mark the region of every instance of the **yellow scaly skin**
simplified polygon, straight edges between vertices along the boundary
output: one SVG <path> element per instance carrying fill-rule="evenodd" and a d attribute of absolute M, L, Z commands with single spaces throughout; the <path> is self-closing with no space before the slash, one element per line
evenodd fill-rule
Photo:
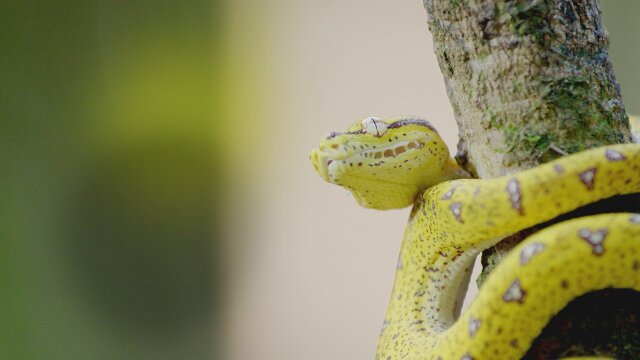
<path fill-rule="evenodd" d="M 470 269 L 477 254 L 507 236 L 593 202 L 616 195 L 640 192 L 640 144 L 615 145 L 593 149 L 559 159 L 516 174 L 492 179 L 454 179 L 466 176 L 449 157 L 448 149 L 433 127 L 424 120 L 367 118 L 344 133 L 330 133 L 310 155 L 312 163 L 323 179 L 348 188 L 362 206 L 381 209 L 398 208 L 414 204 L 404 236 L 393 289 L 377 351 L 377 359 L 517 359 L 523 356 L 549 320 L 572 300 L 588 292 L 606 288 L 625 288 L 640 291 L 640 214 L 623 213 L 589 216 L 559 223 L 532 235 L 513 250 L 489 277 L 468 311 L 459 317 L 462 296 L 469 279 Z"/>

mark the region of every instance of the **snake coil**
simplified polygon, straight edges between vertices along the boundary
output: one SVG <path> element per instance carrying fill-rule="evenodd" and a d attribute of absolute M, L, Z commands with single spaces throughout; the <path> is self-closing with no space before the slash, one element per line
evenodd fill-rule
<path fill-rule="evenodd" d="M 380 360 L 404 359 L 423 360 L 517 359 L 522 357 L 550 319 L 571 301 L 586 293 L 607 288 L 619 288 L 640 291 L 640 214 L 620 213 L 589 216 L 561 222 L 533 234 L 515 248 L 490 275 L 467 311 L 460 316 L 462 301 L 474 259 L 479 253 L 507 236 L 548 221 L 588 204 L 617 195 L 640 193 L 640 144 L 612 145 L 583 151 L 515 174 L 489 179 L 470 179 L 451 158 L 446 146 L 434 128 L 427 121 L 411 118 L 389 119 L 367 118 L 343 133 L 330 133 L 310 155 L 314 168 L 325 180 L 347 188 L 362 206 L 380 209 L 400 208 L 413 204 L 402 243 L 393 289 L 383 325 L 376 356 Z"/>

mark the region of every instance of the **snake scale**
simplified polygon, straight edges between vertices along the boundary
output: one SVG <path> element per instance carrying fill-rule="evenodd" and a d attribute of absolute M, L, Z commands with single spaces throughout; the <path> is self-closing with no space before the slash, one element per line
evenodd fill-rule
<path fill-rule="evenodd" d="M 467 311 L 460 316 L 461 304 L 474 260 L 479 253 L 507 236 L 553 219 L 588 204 L 615 196 L 640 192 L 640 144 L 622 144 L 590 149 L 518 173 L 492 179 L 471 179 L 451 158 L 446 145 L 431 124 L 424 120 L 408 118 L 383 120 L 372 117 L 354 125 L 344 133 L 329 133 L 311 153 L 310 158 L 315 169 L 324 180 L 347 188 L 361 206 L 378 209 L 402 208 L 413 204 L 401 247 L 392 294 L 385 317 L 376 356 L 380 360 L 407 359 L 477 360 L 482 359 L 517 359 L 522 357 L 550 319 L 574 299 L 589 292 L 607 288 L 622 288 L 640 291 L 640 214 L 628 213 L 599 214 L 563 221 L 536 232 L 515 248 L 490 275 Z"/>

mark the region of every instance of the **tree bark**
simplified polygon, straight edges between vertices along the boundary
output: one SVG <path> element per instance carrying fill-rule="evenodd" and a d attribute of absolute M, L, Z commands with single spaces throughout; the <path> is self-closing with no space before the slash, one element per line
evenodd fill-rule
<path fill-rule="evenodd" d="M 434 40 L 434 47 L 444 78 L 447 91 L 460 131 L 457 161 L 477 178 L 493 177 L 520 171 L 568 154 L 597 146 L 631 141 L 628 120 L 608 54 L 609 37 L 602 23 L 599 1 L 593 0 L 423 0 L 428 16 L 428 24 Z M 552 323 L 543 333 L 526 357 L 549 358 L 563 355 L 610 354 L 624 358 L 640 353 L 640 347 L 623 334 L 613 340 L 609 338 L 598 340 L 566 332 L 567 326 L 583 335 L 592 329 L 601 333 L 603 324 L 595 320 L 608 319 L 610 331 L 617 331 L 616 321 L 626 322 L 630 316 L 629 309 L 591 316 L 586 310 L 590 304 L 614 303 L 625 295 L 610 290 L 587 296 L 577 305 L 569 305 Z M 479 286 L 490 271 L 513 246 L 532 230 L 507 239 L 483 254 L 483 273 L 478 280 Z M 615 202 L 609 202 L 605 207 L 617 206 Z"/>

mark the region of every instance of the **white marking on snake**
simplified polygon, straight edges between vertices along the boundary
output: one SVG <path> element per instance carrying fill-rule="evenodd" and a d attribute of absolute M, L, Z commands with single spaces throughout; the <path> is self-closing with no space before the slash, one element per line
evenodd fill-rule
<path fill-rule="evenodd" d="M 517 302 L 522 303 L 524 299 L 526 292 L 521 288 L 520 281 L 517 279 L 512 282 L 512 283 L 504 294 L 502 299 L 506 302 Z"/>
<path fill-rule="evenodd" d="M 533 256 L 541 252 L 545 249 L 545 245 L 541 243 L 530 243 L 525 246 L 522 250 L 520 254 L 520 259 L 521 265 L 526 265 L 530 261 Z"/>
<path fill-rule="evenodd" d="M 469 326 L 469 334 L 471 338 L 473 338 L 478 330 L 481 324 L 481 321 L 477 319 L 476 319 L 472 316 L 470 317 Z"/>
<path fill-rule="evenodd" d="M 626 160 L 626 157 L 622 154 L 616 151 L 611 149 L 607 149 L 605 152 L 605 155 L 608 160 L 613 162 L 614 161 L 619 161 Z"/>
<path fill-rule="evenodd" d="M 375 117 L 369 117 L 362 120 L 362 127 L 364 131 L 377 137 L 380 137 L 386 133 L 388 129 L 386 123 L 379 118 Z"/>
<path fill-rule="evenodd" d="M 592 252 L 596 255 L 602 255 L 604 252 L 604 248 L 603 243 L 608 233 L 608 229 L 600 229 L 596 231 L 592 231 L 588 229 L 580 229 L 578 233 L 579 237 L 588 243 L 592 248 Z"/>

